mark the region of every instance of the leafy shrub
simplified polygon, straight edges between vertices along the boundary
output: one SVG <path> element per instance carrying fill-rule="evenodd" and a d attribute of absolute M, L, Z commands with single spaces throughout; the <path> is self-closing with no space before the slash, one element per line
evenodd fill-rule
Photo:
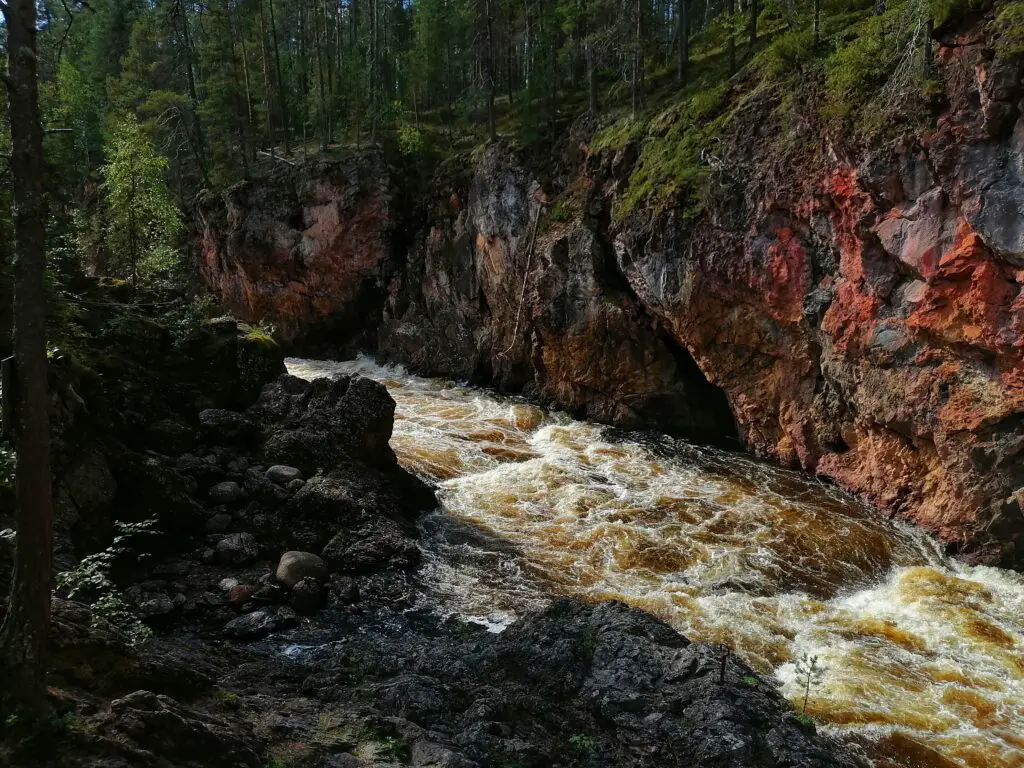
<path fill-rule="evenodd" d="M 398 142 L 400 151 L 406 155 L 417 154 L 422 153 L 425 145 L 423 134 L 417 127 L 409 125 L 401 127 L 398 132 Z"/>
<path fill-rule="evenodd" d="M 108 548 L 85 557 L 74 569 L 57 574 L 56 580 L 58 589 L 65 589 L 69 598 L 81 595 L 90 598 L 94 624 L 105 621 L 122 630 L 126 635 L 131 645 L 140 645 L 150 638 L 152 633 L 131 610 L 111 578 L 110 573 L 117 557 L 134 551 L 132 544 L 139 536 L 153 535 L 156 521 L 152 519 L 137 523 L 115 523 L 119 533 Z"/>

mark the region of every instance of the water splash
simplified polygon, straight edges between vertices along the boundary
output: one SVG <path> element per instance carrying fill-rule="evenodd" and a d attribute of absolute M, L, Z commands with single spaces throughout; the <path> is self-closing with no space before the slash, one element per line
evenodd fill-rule
<path fill-rule="evenodd" d="M 404 466 L 437 484 L 442 508 L 424 520 L 425 566 L 420 578 L 449 611 L 499 631 L 523 612 L 543 605 L 554 592 L 595 600 L 620 599 L 654 613 L 696 640 L 727 643 L 759 672 L 776 676 L 786 696 L 803 702 L 794 662 L 804 653 L 819 656 L 827 672 L 808 700 L 808 712 L 827 729 L 864 744 L 880 768 L 914 767 L 1017 768 L 1024 766 L 1024 576 L 999 569 L 966 566 L 943 557 L 921 532 L 887 521 L 836 489 L 743 456 L 660 437 L 622 433 L 449 381 L 421 379 L 364 358 L 346 363 L 288 360 L 289 371 L 303 377 L 357 373 L 383 381 L 398 404 L 392 444 Z"/>

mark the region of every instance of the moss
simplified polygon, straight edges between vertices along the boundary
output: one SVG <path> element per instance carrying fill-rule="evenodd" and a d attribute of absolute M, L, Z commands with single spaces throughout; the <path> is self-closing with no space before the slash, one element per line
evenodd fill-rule
<path fill-rule="evenodd" d="M 713 144 L 731 118 L 731 112 L 725 111 L 728 83 L 718 83 L 711 86 L 691 91 L 685 99 L 652 118 L 648 125 L 650 137 L 643 143 L 640 154 L 629 180 L 628 189 L 616 209 L 615 218 L 621 220 L 642 204 L 661 210 L 672 199 L 678 196 L 686 218 L 699 211 L 710 166 L 702 156 Z"/>
<path fill-rule="evenodd" d="M 1013 2 L 1005 6 L 999 13 L 993 23 L 993 29 L 998 33 L 994 45 L 995 54 L 999 58 L 1009 58 L 1024 55 L 1024 2 Z"/>

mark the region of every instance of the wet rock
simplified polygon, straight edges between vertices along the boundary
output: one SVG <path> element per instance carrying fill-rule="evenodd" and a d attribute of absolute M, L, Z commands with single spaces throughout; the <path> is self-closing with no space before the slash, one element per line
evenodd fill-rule
<path fill-rule="evenodd" d="M 237 609 L 241 609 L 254 596 L 254 589 L 251 585 L 236 584 L 227 590 L 225 599 L 228 604 Z"/>
<path fill-rule="evenodd" d="M 299 622 L 293 610 L 285 607 L 277 608 L 268 607 L 257 610 L 234 619 L 226 624 L 223 631 L 228 638 L 241 641 L 249 641 L 259 639 L 272 633 L 293 627 Z"/>
<path fill-rule="evenodd" d="M 284 552 L 280 560 L 275 573 L 278 582 L 288 588 L 292 588 L 304 579 L 311 578 L 321 582 L 326 581 L 328 575 L 327 566 L 322 558 L 312 553 L 299 551 Z"/>
<path fill-rule="evenodd" d="M 303 479 L 302 472 L 297 468 L 284 465 L 274 465 L 266 470 L 266 475 L 269 480 L 282 485 L 287 485 L 293 481 Z"/>
<path fill-rule="evenodd" d="M 343 529 L 326 545 L 322 553 L 323 558 L 335 571 L 347 573 L 359 573 L 386 568 L 410 568 L 419 562 L 421 553 L 414 540 L 407 535 L 398 523 L 389 518 L 368 518 L 354 528 Z"/>
<path fill-rule="evenodd" d="M 199 420 L 202 434 L 207 441 L 218 443 L 244 443 L 255 438 L 258 434 L 258 430 L 251 420 L 242 414 L 237 412 L 223 409 L 207 409 L 199 413 Z"/>
<path fill-rule="evenodd" d="M 259 558 L 259 547 L 253 536 L 247 533 L 237 533 L 226 536 L 216 544 L 216 558 L 222 562 L 233 565 L 240 565 Z"/>
<path fill-rule="evenodd" d="M 195 439 L 195 432 L 182 422 L 174 419 L 162 419 L 151 424 L 147 430 L 147 440 L 159 451 L 166 454 L 173 455 L 185 452 L 191 447 Z"/>
<path fill-rule="evenodd" d="M 225 531 L 232 523 L 232 518 L 230 514 L 224 513 L 218 513 L 209 519 L 206 524 L 206 530 L 213 533 L 219 533 Z"/>
<path fill-rule="evenodd" d="M 362 377 L 319 378 L 309 382 L 286 375 L 264 389 L 257 404 L 247 412 L 254 418 L 267 425 L 271 432 L 263 447 L 263 456 L 269 462 L 297 468 L 307 477 L 321 469 L 329 470 L 347 459 L 387 469 L 395 468 L 397 461 L 389 444 L 392 430 L 395 404 L 383 385 Z"/>
<path fill-rule="evenodd" d="M 360 602 L 360 592 L 358 584 L 356 580 L 347 576 L 336 576 L 331 578 L 331 588 L 340 603 L 345 604 L 351 604 Z"/>
<path fill-rule="evenodd" d="M 288 594 L 286 590 L 279 585 L 273 584 L 260 586 L 256 591 L 252 593 L 252 598 L 253 602 L 261 604 L 278 604 L 283 603 L 287 600 Z"/>
<path fill-rule="evenodd" d="M 289 482 L 286 486 L 287 489 L 293 493 L 298 491 L 305 485 L 305 481 L 301 479 L 296 479 Z"/>
<path fill-rule="evenodd" d="M 167 696 L 155 694 L 149 691 L 138 691 L 110 703 L 111 718 L 105 726 L 126 736 L 139 746 L 159 754 L 165 759 L 192 761 L 213 768 L 238 768 L 242 766 L 259 767 L 261 763 L 252 744 L 252 735 L 246 733 L 238 726 L 185 706 Z"/>
<path fill-rule="evenodd" d="M 216 504 L 234 504 L 244 499 L 246 494 L 240 485 L 234 481 L 224 481 L 213 486 L 209 491 L 209 496 L 212 502 Z"/>
<path fill-rule="evenodd" d="M 136 612 L 140 619 L 146 621 L 161 618 L 175 611 L 176 607 L 174 600 L 169 596 L 165 594 L 153 594 L 149 595 L 145 595 L 137 605 Z"/>
<path fill-rule="evenodd" d="M 292 608 L 300 615 L 310 615 L 318 611 L 324 604 L 327 593 L 322 581 L 311 577 L 305 577 L 298 581 L 292 588 L 290 603 Z"/>

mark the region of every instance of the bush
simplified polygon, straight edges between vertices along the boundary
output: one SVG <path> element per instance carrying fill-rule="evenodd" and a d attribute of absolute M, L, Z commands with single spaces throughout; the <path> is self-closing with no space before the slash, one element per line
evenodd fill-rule
<path fill-rule="evenodd" d="M 406 155 L 422 153 L 425 145 L 423 134 L 417 127 L 407 125 L 400 128 L 398 134 L 398 142 L 401 153 Z"/>

